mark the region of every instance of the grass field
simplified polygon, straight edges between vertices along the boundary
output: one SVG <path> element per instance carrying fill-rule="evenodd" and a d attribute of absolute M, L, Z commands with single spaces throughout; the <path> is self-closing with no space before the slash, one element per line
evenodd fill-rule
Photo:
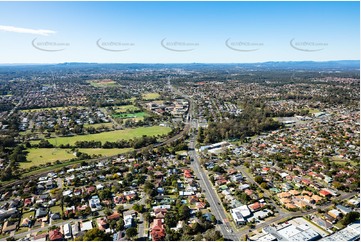
<path fill-rule="evenodd" d="M 115 118 L 121 118 L 125 119 L 132 118 L 142 118 L 147 114 L 144 112 L 140 112 L 136 113 L 127 113 L 119 114 L 121 113 L 115 114 L 113 114 L 112 117 Z"/>
<path fill-rule="evenodd" d="M 26 150 L 30 153 L 27 154 L 27 158 L 28 162 L 21 162 L 20 164 L 20 168 L 24 168 L 25 169 L 37 165 L 45 164 L 49 162 L 53 162 L 57 160 L 61 161 L 63 160 L 67 160 L 71 159 L 75 157 L 69 149 L 46 148 L 45 148 L 33 148 Z"/>
<path fill-rule="evenodd" d="M 112 128 L 113 127 L 113 123 L 98 123 L 96 124 L 85 124 L 84 126 L 85 128 L 90 127 L 92 127 L 97 128 L 102 127 L 104 126 L 108 128 Z"/>
<path fill-rule="evenodd" d="M 118 84 L 114 81 L 109 79 L 105 79 L 101 80 L 89 80 L 88 82 L 91 86 L 98 87 L 108 87 L 115 86 Z"/>
<path fill-rule="evenodd" d="M 142 95 L 143 99 L 146 100 L 154 100 L 159 98 L 161 96 L 157 93 L 146 93 Z"/>
<path fill-rule="evenodd" d="M 89 155 L 96 155 L 107 156 L 111 156 L 128 152 L 134 149 L 130 148 L 116 149 L 110 149 L 92 148 L 82 148 L 84 149 L 79 149 L 79 151 L 85 153 Z"/>
<path fill-rule="evenodd" d="M 77 158 L 73 154 L 70 149 L 48 148 L 33 148 L 26 150 L 29 152 L 26 159 L 30 162 L 24 162 L 20 163 L 20 168 L 26 169 L 33 166 L 45 164 L 49 162 L 53 162 L 57 160 L 62 161 L 68 160 L 73 158 Z M 91 155 L 111 156 L 119 154 L 128 152 L 132 150 L 131 148 L 117 149 L 101 149 L 86 148 L 82 149 L 78 151 Z"/>
<path fill-rule="evenodd" d="M 355 162 L 347 159 L 343 159 L 343 158 L 336 156 L 334 156 L 330 159 L 333 161 L 337 164 L 340 165 L 344 166 L 348 161 L 352 166 L 356 166 L 359 165 Z"/>
<path fill-rule="evenodd" d="M 134 102 L 136 99 L 136 97 L 131 97 L 133 98 L 125 99 L 125 101 L 130 101 L 131 103 L 135 103 Z"/>
<path fill-rule="evenodd" d="M 47 139 L 50 143 L 56 146 L 63 145 L 67 144 L 74 145 L 76 141 L 93 141 L 91 140 L 104 142 L 108 141 L 111 142 L 115 142 L 122 139 L 127 140 L 138 137 L 142 137 L 143 135 L 152 136 L 168 134 L 171 130 L 171 128 L 167 127 L 155 126 L 150 127 L 143 127 L 132 129 L 119 130 L 107 132 L 97 133 L 99 134 L 80 135 L 68 137 L 60 137 Z"/>
<path fill-rule="evenodd" d="M 122 106 L 118 106 L 114 107 L 114 111 L 119 113 L 132 112 L 133 112 L 141 110 L 137 107 L 133 105 L 124 105 Z"/>
<path fill-rule="evenodd" d="M 19 110 L 22 112 L 36 112 L 48 110 L 62 110 L 76 108 L 86 108 L 82 106 L 67 106 L 65 107 L 55 107 L 43 108 L 31 109 Z"/>
<path fill-rule="evenodd" d="M 320 110 L 318 109 L 308 109 L 309 113 L 312 114 L 320 112 Z"/>

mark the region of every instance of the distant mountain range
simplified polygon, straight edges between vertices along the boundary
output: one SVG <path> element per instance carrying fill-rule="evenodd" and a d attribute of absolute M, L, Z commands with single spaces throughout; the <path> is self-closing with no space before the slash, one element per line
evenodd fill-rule
<path fill-rule="evenodd" d="M 176 64 L 156 63 L 152 64 L 130 63 L 126 64 L 116 63 L 96 63 L 74 62 L 70 62 L 55 64 L 0 64 L 0 67 L 39 67 L 43 67 L 45 66 L 55 68 L 98 68 L 123 69 L 147 69 L 170 68 L 195 69 L 214 69 L 233 68 L 247 70 L 319 70 L 329 71 L 346 70 L 360 70 L 360 60 L 340 60 L 338 61 L 324 61 L 320 62 L 312 61 L 286 61 L 251 63 L 231 63 L 227 64 L 221 63 L 183 63 Z"/>

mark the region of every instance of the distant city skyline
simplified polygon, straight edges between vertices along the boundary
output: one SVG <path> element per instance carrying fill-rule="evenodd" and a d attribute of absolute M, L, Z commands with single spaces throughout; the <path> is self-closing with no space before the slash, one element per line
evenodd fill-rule
<path fill-rule="evenodd" d="M 52 63 L 75 62 L 118 63 L 248 63 L 276 61 L 313 61 L 360 60 L 360 3 L 356 1 L 350 2 L 310 2 L 305 2 L 0 2 L 0 64 L 11 63 Z"/>

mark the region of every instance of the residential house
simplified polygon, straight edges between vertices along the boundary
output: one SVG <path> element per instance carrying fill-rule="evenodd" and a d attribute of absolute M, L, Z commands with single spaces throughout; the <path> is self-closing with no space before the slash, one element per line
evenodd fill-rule
<path fill-rule="evenodd" d="M 166 235 L 165 229 L 161 219 L 154 219 L 153 222 L 151 229 L 151 236 L 153 241 L 160 241 L 164 240 L 164 239 Z"/>
<path fill-rule="evenodd" d="M 42 218 L 48 215 L 48 209 L 43 207 L 39 207 L 36 211 L 35 216 L 35 218 Z"/>
<path fill-rule="evenodd" d="M 87 231 L 93 229 L 93 226 L 92 221 L 85 221 L 87 222 L 82 222 L 80 223 L 80 227 L 81 231 Z"/>
<path fill-rule="evenodd" d="M 128 215 L 124 216 L 124 228 L 126 229 L 132 227 L 133 223 L 133 216 L 131 215 Z"/>
<path fill-rule="evenodd" d="M 346 207 L 342 205 L 336 205 L 336 208 L 344 215 L 345 215 L 351 212 L 353 210 L 350 208 Z"/>
<path fill-rule="evenodd" d="M 63 235 L 60 231 L 60 229 L 56 229 L 49 231 L 49 234 L 48 239 L 51 241 L 62 241 L 63 239 Z"/>
<path fill-rule="evenodd" d="M 327 214 L 331 216 L 336 219 L 340 219 L 342 215 L 342 213 L 336 209 L 331 209 L 333 210 L 330 210 Z"/>
<path fill-rule="evenodd" d="M 96 195 L 97 196 L 93 196 L 89 201 L 89 205 L 91 209 L 92 212 L 97 211 L 102 209 L 102 206 L 101 206 L 99 197 Z"/>

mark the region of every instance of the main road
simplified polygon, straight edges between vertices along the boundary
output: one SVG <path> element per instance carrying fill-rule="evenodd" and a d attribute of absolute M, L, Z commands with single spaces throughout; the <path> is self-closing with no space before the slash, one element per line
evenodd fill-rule
<path fill-rule="evenodd" d="M 210 206 L 210 208 L 219 223 L 217 226 L 225 239 L 236 241 L 240 240 L 240 235 L 236 232 L 233 231 L 231 226 L 227 218 L 226 213 L 222 204 L 217 194 L 209 180 L 206 174 L 200 165 L 199 158 L 195 150 L 195 136 L 193 135 L 190 140 L 189 145 L 189 155 L 192 161 L 191 166 L 194 171 L 196 177 L 199 178 L 199 182 L 201 187 L 205 193 L 206 198 Z"/>

